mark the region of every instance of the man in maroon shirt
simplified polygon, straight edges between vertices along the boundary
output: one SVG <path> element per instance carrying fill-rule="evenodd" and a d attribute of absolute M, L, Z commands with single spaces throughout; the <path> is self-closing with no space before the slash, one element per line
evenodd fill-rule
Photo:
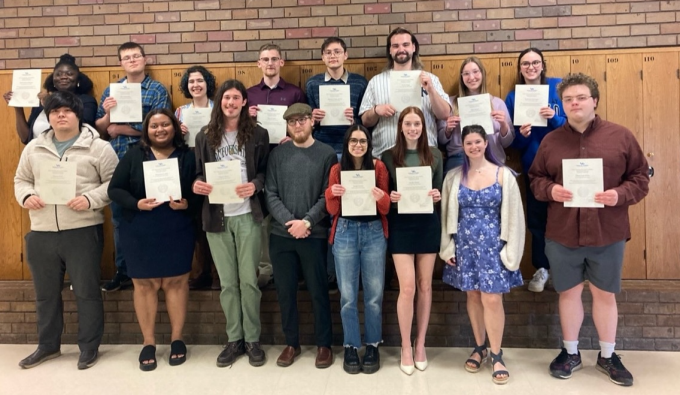
<path fill-rule="evenodd" d="M 549 202 L 546 236 L 546 252 L 553 274 L 553 284 L 559 295 L 559 309 L 564 348 L 549 366 L 552 376 L 565 379 L 571 377 L 572 372 L 582 367 L 578 343 L 579 331 L 585 315 L 581 298 L 585 280 L 589 281 L 589 288 L 593 298 L 592 315 L 598 334 L 600 349 L 597 362 L 598 369 L 607 374 L 612 382 L 625 386 L 633 385 L 633 378 L 614 351 L 618 316 L 615 294 L 620 291 L 625 242 L 631 238 L 627 207 L 642 200 L 648 192 L 648 164 L 639 145 L 631 132 L 622 126 L 603 120 L 595 114 L 599 98 L 598 83 L 591 77 L 579 73 L 568 75 L 557 88 L 569 121 L 545 137 L 529 172 L 532 191 L 538 200 Z M 604 204 L 603 208 L 564 207 L 564 203 L 572 200 L 574 191 L 563 188 L 563 159 L 602 158 L 604 191 L 594 194 L 594 203 Z"/>

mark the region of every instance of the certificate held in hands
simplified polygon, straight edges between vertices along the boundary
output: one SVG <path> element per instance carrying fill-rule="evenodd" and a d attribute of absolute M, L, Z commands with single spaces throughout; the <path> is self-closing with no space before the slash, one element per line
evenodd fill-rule
<path fill-rule="evenodd" d="M 350 107 L 350 86 L 346 85 L 319 85 L 319 105 L 321 110 L 325 111 L 325 116 L 321 121 L 321 126 L 349 125 L 352 123 L 344 116 L 344 110 Z"/>
<path fill-rule="evenodd" d="M 465 126 L 472 125 L 479 125 L 483 127 L 488 136 L 494 133 L 493 122 L 491 114 L 491 96 L 488 94 L 482 94 L 457 98 L 457 102 L 460 116 L 460 125 L 461 131 Z"/>
<path fill-rule="evenodd" d="M 178 162 L 177 158 L 148 161 L 143 162 L 144 179 L 145 183 L 146 198 L 155 198 L 157 202 L 165 202 L 170 201 L 170 195 L 174 201 L 182 199 Z"/>
<path fill-rule="evenodd" d="M 419 70 L 403 71 L 396 71 L 392 70 L 389 74 L 390 76 L 390 104 L 399 112 L 410 106 L 414 106 L 420 108 L 422 107 L 422 97 L 421 99 L 422 88 L 420 80 L 420 74 L 423 72 Z"/>
<path fill-rule="evenodd" d="M 237 160 L 225 161 L 205 163 L 206 182 L 212 186 L 212 191 L 208 196 L 210 204 L 223 204 L 240 203 L 244 202 L 244 198 L 240 198 L 236 192 L 236 187 L 242 183 L 241 166 L 241 162 Z"/>
<path fill-rule="evenodd" d="M 342 216 L 370 216 L 377 215 L 376 202 L 372 194 L 372 190 L 375 186 L 375 170 L 365 170 L 361 171 L 341 171 L 341 185 L 346 189 L 341 199 Z"/>
<path fill-rule="evenodd" d="M 183 112 L 183 122 L 189 130 L 185 138 L 189 147 L 195 147 L 195 139 L 200 130 L 210 122 L 212 108 L 189 108 Z"/>
<path fill-rule="evenodd" d="M 40 164 L 40 172 L 36 184 L 39 196 L 46 204 L 63 205 L 67 204 L 67 202 L 76 197 L 77 162 L 48 162 Z"/>
<path fill-rule="evenodd" d="M 12 96 L 8 105 L 12 107 L 39 107 L 40 103 L 38 96 L 41 90 L 41 69 L 28 69 L 26 70 L 14 70 L 12 80 Z"/>
<path fill-rule="evenodd" d="M 601 208 L 605 206 L 600 203 L 595 203 L 594 198 L 595 193 L 604 191 L 603 172 L 603 162 L 602 158 L 595 158 L 591 159 L 562 159 L 563 167 L 562 171 L 563 177 L 563 187 L 572 193 L 572 200 L 564 203 L 564 207 Z"/>
<path fill-rule="evenodd" d="M 287 134 L 287 126 L 286 121 L 282 118 L 288 106 L 270 105 L 258 105 L 260 111 L 257 112 L 257 122 L 268 131 L 270 144 L 278 144 Z"/>
<path fill-rule="evenodd" d="M 531 126 L 542 127 L 547 126 L 547 119 L 540 116 L 540 109 L 549 105 L 549 85 L 515 85 L 515 103 L 513 120 L 515 126 L 519 126 L 530 123 Z"/>
<path fill-rule="evenodd" d="M 419 166 L 417 167 L 404 167 L 396 169 L 396 177 L 397 191 L 401 193 L 401 198 L 398 203 L 398 214 L 405 214 L 433 213 L 434 209 L 432 196 L 427 195 L 432 188 L 432 169 L 428 166 Z"/>
<path fill-rule="evenodd" d="M 110 110 L 110 123 L 139 123 L 143 122 L 143 112 L 141 87 L 141 83 L 112 83 L 110 86 L 110 97 L 114 98 L 117 104 Z"/>

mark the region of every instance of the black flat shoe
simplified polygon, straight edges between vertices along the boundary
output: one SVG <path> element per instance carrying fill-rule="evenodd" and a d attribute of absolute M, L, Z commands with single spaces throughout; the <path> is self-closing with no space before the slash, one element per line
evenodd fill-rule
<path fill-rule="evenodd" d="M 79 359 L 77 365 L 78 370 L 84 370 L 89 368 L 95 365 L 98 360 L 98 350 L 96 349 L 94 350 L 87 350 L 80 353 Z"/>
<path fill-rule="evenodd" d="M 140 365 L 139 366 L 140 370 L 145 371 L 153 371 L 157 366 L 156 355 L 155 357 L 156 347 L 153 345 L 144 346 L 139 356 L 139 361 Z M 146 361 L 149 363 L 144 363 Z"/>
<path fill-rule="evenodd" d="M 170 366 L 177 366 L 182 364 L 186 361 L 186 357 L 187 349 L 185 343 L 181 340 L 176 340 L 171 343 L 171 349 L 170 353 L 169 362 Z"/>
<path fill-rule="evenodd" d="M 50 351 L 39 348 L 35 352 L 30 355 L 19 362 L 19 366 L 24 369 L 32 368 L 46 361 L 59 357 L 61 354 L 60 350 Z"/>

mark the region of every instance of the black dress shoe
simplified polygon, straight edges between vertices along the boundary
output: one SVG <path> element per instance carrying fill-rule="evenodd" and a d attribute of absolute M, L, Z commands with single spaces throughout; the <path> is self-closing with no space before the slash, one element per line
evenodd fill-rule
<path fill-rule="evenodd" d="M 371 345 L 367 345 L 363 360 L 362 367 L 362 371 L 367 374 L 375 373 L 379 370 L 380 366 L 380 356 L 379 351 L 377 347 Z"/>
<path fill-rule="evenodd" d="M 50 351 L 39 348 L 35 352 L 30 355 L 19 362 L 19 366 L 25 369 L 32 368 L 48 360 L 56 358 L 61 355 L 60 350 Z"/>
<path fill-rule="evenodd" d="M 344 357 L 343 368 L 347 373 L 352 374 L 358 374 L 361 370 L 361 362 L 358 355 L 358 351 L 355 347 L 344 347 Z"/>
<path fill-rule="evenodd" d="M 127 288 L 132 286 L 132 281 L 130 277 L 125 274 L 117 272 L 112 279 L 102 286 L 102 291 L 107 292 L 113 292 Z"/>
<path fill-rule="evenodd" d="M 98 350 L 96 349 L 94 350 L 86 350 L 81 352 L 79 358 L 77 366 L 78 369 L 81 370 L 87 369 L 95 365 L 98 359 Z"/>

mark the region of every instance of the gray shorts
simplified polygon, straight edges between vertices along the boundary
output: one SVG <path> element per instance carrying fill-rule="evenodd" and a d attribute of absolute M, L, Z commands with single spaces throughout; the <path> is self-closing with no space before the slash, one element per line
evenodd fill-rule
<path fill-rule="evenodd" d="M 571 248 L 546 238 L 545 253 L 550 263 L 554 287 L 557 292 L 564 292 L 587 280 L 599 289 L 612 293 L 619 293 L 621 288 L 621 279 L 625 244 L 624 240 L 600 247 L 587 247 Z"/>

